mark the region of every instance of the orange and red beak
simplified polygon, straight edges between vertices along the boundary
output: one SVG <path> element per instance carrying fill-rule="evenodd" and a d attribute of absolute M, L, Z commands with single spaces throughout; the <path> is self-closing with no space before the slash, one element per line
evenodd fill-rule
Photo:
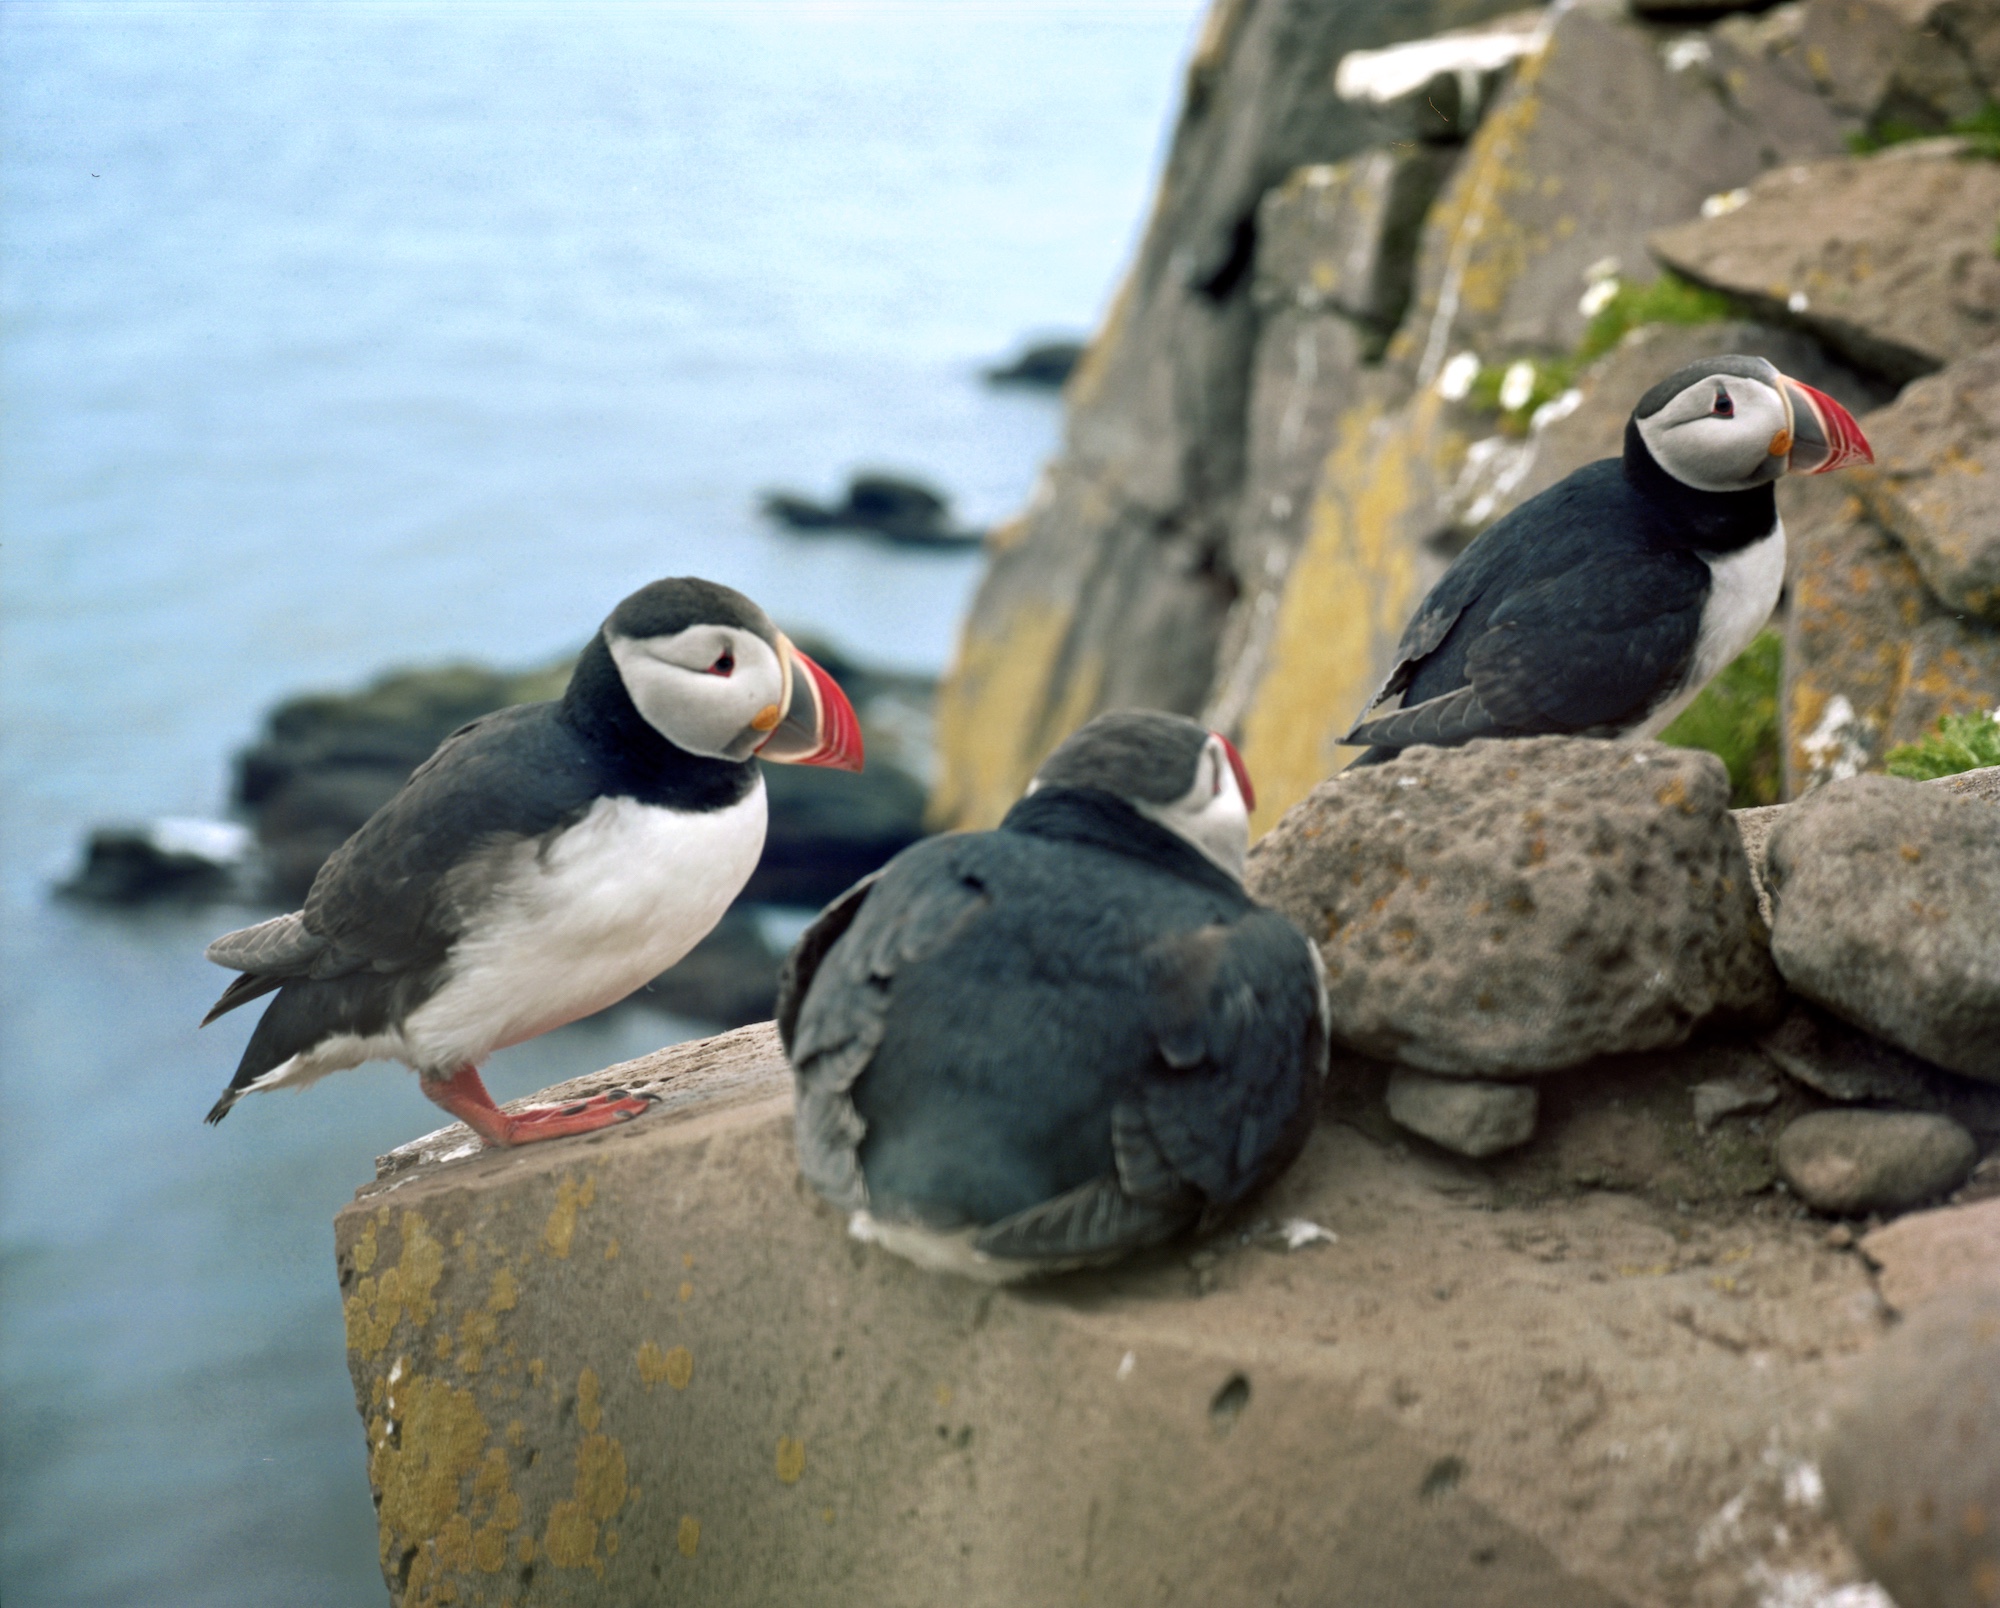
<path fill-rule="evenodd" d="M 1254 811 L 1256 806 L 1255 791 L 1247 768 L 1239 752 L 1226 736 L 1218 732 L 1213 734 L 1222 745 L 1234 775 L 1247 810 Z"/>
<path fill-rule="evenodd" d="M 1780 375 L 1781 385 L 1792 413 L 1793 429 L 1784 453 L 1787 472 L 1813 474 L 1828 472 L 1855 464 L 1873 464 L 1872 450 L 1853 416 L 1831 397 L 1788 376 Z"/>
<path fill-rule="evenodd" d="M 826 767 L 860 773 L 864 766 L 864 744 L 859 720 L 850 702 L 831 676 L 781 634 L 781 652 L 790 667 L 788 708 L 757 752 L 758 757 L 775 762 Z"/>

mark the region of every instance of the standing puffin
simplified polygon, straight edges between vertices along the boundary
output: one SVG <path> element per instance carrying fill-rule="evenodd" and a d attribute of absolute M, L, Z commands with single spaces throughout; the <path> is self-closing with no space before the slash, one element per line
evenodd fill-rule
<path fill-rule="evenodd" d="M 796 1139 L 802 1174 L 830 1202 L 852 1213 L 852 1231 L 924 1266 L 991 1281 L 1107 1260 L 1166 1239 L 1243 1200 L 1296 1158 L 1312 1126 L 1328 1048 L 1325 995 L 1317 951 L 1287 920 L 1250 900 L 1241 884 L 1252 786 L 1228 741 L 1177 715 L 1122 711 L 1095 718 L 1054 752 L 996 831 L 938 837 L 912 847 L 829 906 L 799 940 L 781 976 L 777 1023 L 797 1076 Z"/>
<path fill-rule="evenodd" d="M 501 709 L 460 728 L 320 869 L 303 909 L 218 938 L 207 958 L 240 972 L 202 1023 L 275 989 L 231 1082 L 206 1119 L 217 1123 L 244 1093 L 299 1086 L 371 1059 L 399 1059 L 417 1071 L 425 1094 L 493 1145 L 512 1145 L 598 1129 L 640 1114 L 648 1102 L 618 1090 L 575 1105 L 510 1116 L 495 1107 L 476 1070 L 490 1053 L 590 1014 L 620 999 L 684 956 L 716 923 L 750 876 L 765 842 L 766 804 L 758 758 L 860 771 L 863 754 L 858 720 L 839 687 L 742 594 L 700 578 L 658 580 L 621 601 L 582 654 L 562 699 Z"/>
<path fill-rule="evenodd" d="M 1861 429 L 1841 404 L 1756 357 L 1727 354 L 1693 363 L 1658 383 L 1640 399 L 1626 426 L 1623 456 L 1591 463 L 1517 508 L 1473 541 L 1432 589 L 1404 631 L 1392 672 L 1367 709 L 1401 693 L 1394 712 L 1361 718 L 1343 741 L 1375 745 L 1353 763 L 1376 764 L 1413 745 L 1457 746 L 1475 738 L 1561 733 L 1638 738 L 1657 733 L 1756 636 L 1778 601 L 1785 570 L 1785 539 L 1772 484 L 1786 472 L 1820 473 L 1873 459 Z"/>

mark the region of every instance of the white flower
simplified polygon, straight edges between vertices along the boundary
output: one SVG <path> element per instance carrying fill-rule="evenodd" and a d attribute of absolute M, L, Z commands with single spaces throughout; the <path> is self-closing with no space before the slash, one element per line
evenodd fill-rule
<path fill-rule="evenodd" d="M 1705 198 L 1701 205 L 1700 214 L 1704 219 L 1709 219 L 1724 216 L 1739 209 L 1750 200 L 1750 190 L 1740 187 L 1729 191 L 1713 194 Z"/>
<path fill-rule="evenodd" d="M 1707 41 L 1696 35 L 1688 35 L 1672 42 L 1665 48 L 1664 59 L 1670 71 L 1680 73 L 1694 66 L 1705 65 L 1712 60 L 1713 52 Z"/>
<path fill-rule="evenodd" d="M 1436 382 L 1438 393 L 1448 401 L 1460 401 L 1468 394 L 1481 366 L 1477 355 L 1470 351 L 1462 351 L 1450 359 L 1444 366 Z"/>
<path fill-rule="evenodd" d="M 1804 291 L 1794 291 L 1788 296 L 1786 305 L 1789 311 L 1795 314 L 1801 314 L 1808 310 L 1810 300 Z"/>
<path fill-rule="evenodd" d="M 1580 313 L 1586 317 L 1594 317 L 1614 300 L 1620 288 L 1620 280 L 1615 276 L 1598 279 L 1592 283 L 1582 296 L 1578 304 Z"/>
<path fill-rule="evenodd" d="M 1535 366 L 1531 361 L 1523 359 L 1512 363 L 1504 373 L 1498 396 L 1499 405 L 1504 411 L 1513 412 L 1525 406 L 1532 397 L 1535 380 Z"/>

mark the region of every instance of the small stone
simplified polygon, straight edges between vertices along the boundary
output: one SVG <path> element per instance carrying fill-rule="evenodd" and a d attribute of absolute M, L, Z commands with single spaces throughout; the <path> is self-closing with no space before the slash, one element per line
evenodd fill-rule
<path fill-rule="evenodd" d="M 1954 1198 L 1960 1205 L 2000 1198 L 2000 1152 L 1985 1158 L 1974 1169 Z M 1996 1248 L 1996 1254 L 2000 1254 L 2000 1248 Z"/>
<path fill-rule="evenodd" d="M 1823 1242 L 1829 1249 L 1842 1250 L 1851 1248 L 1855 1243 L 1855 1236 L 1851 1228 L 1845 1223 L 1835 1225 L 1826 1232 Z"/>
<path fill-rule="evenodd" d="M 1848 1110 L 1818 1112 L 1797 1119 L 1779 1135 L 1776 1162 L 1787 1183 L 1807 1203 L 1824 1212 L 1857 1215 L 1876 1210 L 1897 1211 L 1947 1193 L 1967 1176 L 1978 1153 L 1974 1139 L 1962 1126 L 1948 1118 L 1927 1113 Z"/>
<path fill-rule="evenodd" d="M 1821 1466 L 1832 1518 L 1867 1570 L 1903 1608 L 1984 1608 L 2000 1599 L 2000 1281 L 1943 1294 L 1906 1319 L 1857 1368 L 1851 1405 L 1837 1418 Z"/>
<path fill-rule="evenodd" d="M 1809 1005 L 1796 1001 L 1781 1024 L 1756 1040 L 1758 1048 L 1792 1078 L 1832 1100 L 1842 1102 L 1885 1101 L 1908 1107 L 1922 1108 L 1926 1105 L 1927 1073 L 1935 1074 L 1936 1068 Z"/>
<path fill-rule="evenodd" d="M 1770 952 L 1793 989 L 1882 1038 L 1951 1071 L 2000 1084 L 2000 813 L 1986 803 L 1892 777 L 1867 775 L 1831 784 L 1789 807 L 1770 835 L 1766 861 L 1775 912 Z"/>
<path fill-rule="evenodd" d="M 1403 1127 L 1457 1153 L 1479 1159 L 1521 1145 L 1533 1136 L 1538 1108 L 1538 1094 L 1533 1086 L 1431 1076 L 1399 1070 L 1388 1080 L 1387 1103 L 1390 1116 Z"/>
<path fill-rule="evenodd" d="M 1780 1091 L 1775 1079 L 1750 1074 L 1708 1080 L 1695 1084 L 1691 1090 L 1694 1120 L 1698 1129 L 1705 1132 L 1724 1117 L 1747 1111 L 1762 1110 L 1775 1103 Z"/>

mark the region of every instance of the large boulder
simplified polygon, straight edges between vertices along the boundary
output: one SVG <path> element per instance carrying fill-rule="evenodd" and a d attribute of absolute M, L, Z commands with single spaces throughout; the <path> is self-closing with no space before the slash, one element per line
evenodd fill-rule
<path fill-rule="evenodd" d="M 1832 785 L 1787 808 L 1768 838 L 1767 865 L 1773 903 L 1772 956 L 1791 988 L 1865 1029 L 1941 1067 L 2000 1083 L 2000 810 L 1935 788 L 1887 777 L 1865 775 Z"/>
<path fill-rule="evenodd" d="M 1810 73 L 1840 110 L 1861 117 L 1877 136 L 1919 131 L 1942 133 L 1953 123 L 1974 117 L 2000 93 L 2000 5 L 1993 0 L 1806 0 L 1797 31 L 1797 51 Z"/>
<path fill-rule="evenodd" d="M 1908 387 L 1893 405 L 1871 419 L 1867 429 L 1876 464 L 1855 477 L 1864 506 L 1910 555 L 1933 595 L 1949 609 L 1968 611 L 1990 624 L 2000 624 L 2000 345 L 1995 345 Z"/>
<path fill-rule="evenodd" d="M 1336 1038 L 1361 1051 L 1437 1073 L 1528 1075 L 1573 1065 L 1596 1055 L 1678 1044 L 1710 1016 L 1771 1013 L 1778 997 L 1744 850 L 1728 811 L 1726 773 L 1713 755 L 1661 746 L 1551 737 L 1512 741 L 1481 740 L 1453 750 L 1414 748 L 1396 760 L 1323 783 L 1252 851 L 1245 880 L 1252 894 L 1288 914 L 1321 947 Z"/>
<path fill-rule="evenodd" d="M 1899 1608 L 1987 1608 L 2000 1599 L 2000 1275 L 1983 1284 L 1963 1288 L 1923 1306 L 1864 1361 L 1829 1440 L 1824 1462 L 1825 1489 L 1842 1531 Z"/>
<path fill-rule="evenodd" d="M 1690 279 L 1729 293 L 1775 323 L 1795 323 L 1858 366 L 1902 383 L 1928 373 L 2000 337 L 2000 262 L 1993 254 L 1994 218 L 2000 211 L 2000 164 L 1968 159 L 1964 141 L 1941 140 L 1897 146 L 1868 157 L 1846 157 L 1783 168 L 1751 184 L 1740 206 L 1654 234 L 1651 248 L 1661 260 Z"/>
<path fill-rule="evenodd" d="M 1585 1608 L 1661 1603 L 1733 1608 L 1757 1579 L 1858 1591 L 1859 1569 L 1816 1501 L 1818 1420 L 1836 1381 L 1876 1344 L 1883 1322 L 1863 1264 L 1779 1203 L 1679 1186 L 1627 1194 L 1565 1183 L 1579 1167 L 1637 1166 L 1630 1117 L 1686 1089 L 1619 1087 L 1625 1108 L 1585 1104 L 1524 1150 L 1472 1165 L 1326 1122 L 1253 1221 L 1198 1248 L 1175 1247 L 1119 1269 L 999 1291 L 927 1274 L 852 1239 L 796 1176 L 789 1075 L 768 1026 L 672 1050 L 545 1094 L 554 1099 L 615 1081 L 663 1096 L 646 1118 L 585 1140 L 480 1154 L 456 1128 L 394 1153 L 335 1225 L 349 1358 L 378 1507 L 384 1575 L 394 1604 L 626 1602 L 933 1605 L 1346 1603 Z M 1494 1168 L 1545 1169 L 1542 1185 L 1496 1183 Z M 1669 1143 L 1693 1143 L 1683 1114 Z"/>

